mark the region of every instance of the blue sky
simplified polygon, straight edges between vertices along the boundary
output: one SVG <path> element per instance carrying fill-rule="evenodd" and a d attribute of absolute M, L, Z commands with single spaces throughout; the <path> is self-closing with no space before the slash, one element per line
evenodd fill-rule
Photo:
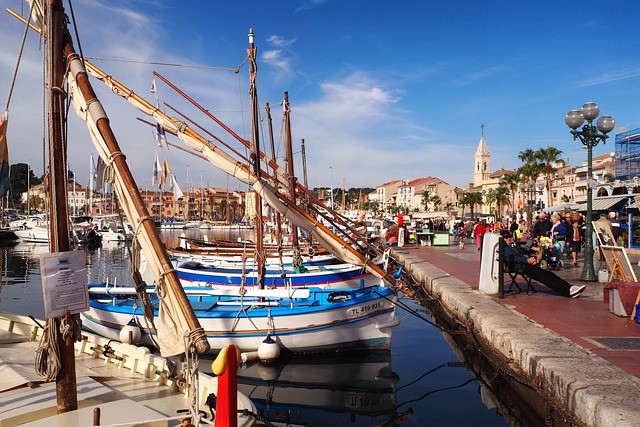
<path fill-rule="evenodd" d="M 640 3 L 633 1 L 566 1 L 562 2 L 322 0 L 304 1 L 81 1 L 73 3 L 84 56 L 96 58 L 111 58 L 119 61 L 92 60 L 96 65 L 151 102 L 152 71 L 161 73 L 244 137 L 249 135 L 248 67 L 245 63 L 238 75 L 231 70 L 244 63 L 249 27 L 254 29 L 258 51 L 258 92 L 261 106 L 270 102 L 279 156 L 283 155 L 280 102 L 286 90 L 290 98 L 294 151 L 300 152 L 300 139 L 305 139 L 310 187 L 323 186 L 374 187 L 391 180 L 435 176 L 462 188 L 472 180 L 473 156 L 481 135 L 481 123 L 491 153 L 491 169 L 519 167 L 518 153 L 526 148 L 557 147 L 572 164 L 579 164 L 587 156 L 564 123 L 566 112 L 593 100 L 621 126 L 640 128 L 640 66 L 637 21 L 640 16 Z M 9 151 L 11 162 L 31 162 L 36 174 L 42 174 L 41 45 L 33 32 L 27 38 L 26 49 L 10 108 Z M 92 80 L 140 188 L 150 187 L 154 146 L 151 129 L 136 119 L 145 117 L 122 99 L 110 94 L 101 82 Z M 188 180 L 194 185 L 225 186 L 225 176 L 211 165 L 172 147 L 165 155 L 183 190 Z M 0 102 L 5 105 L 24 27 L 4 11 L 0 16 Z M 88 156 L 95 151 L 82 122 L 71 116 L 69 151 L 70 166 L 82 184 L 88 183 Z M 239 147 L 227 134 L 163 83 L 157 81 L 159 100 L 173 106 L 222 139 Z M 613 133 L 610 141 L 595 148 L 594 155 L 614 152 Z M 17 0 L 5 0 L 1 4 L 20 12 L 23 5 Z M 204 66 L 212 68 L 160 66 L 149 62 Z M 231 179 L 230 189 L 247 189 Z M 296 153 L 298 176 L 302 176 L 300 158 Z M 169 142 L 181 143 L 170 135 Z"/>

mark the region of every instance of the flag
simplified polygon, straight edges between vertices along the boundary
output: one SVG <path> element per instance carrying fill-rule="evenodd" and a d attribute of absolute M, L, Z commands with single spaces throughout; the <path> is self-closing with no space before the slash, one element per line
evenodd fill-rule
<path fill-rule="evenodd" d="M 8 112 L 6 109 L 0 119 L 0 197 L 3 197 L 8 191 L 10 187 L 10 179 L 9 175 L 10 169 L 8 151 L 8 145 L 6 137 L 8 122 Z"/>
<path fill-rule="evenodd" d="M 175 175 L 171 175 L 170 189 L 173 193 L 174 197 L 174 199 L 179 199 L 183 197 L 183 193 L 179 186 L 175 177 Z"/>
<path fill-rule="evenodd" d="M 150 91 L 155 97 L 157 94 L 157 89 L 155 79 L 152 79 L 152 84 L 150 90 Z"/>
<path fill-rule="evenodd" d="M 163 168 L 162 173 L 160 177 L 160 185 L 162 186 L 166 184 L 167 177 L 168 177 L 171 172 L 167 162 L 165 157 L 165 159 L 163 159 Z"/>
<path fill-rule="evenodd" d="M 160 146 L 164 149 L 168 150 L 168 148 L 165 131 L 163 127 L 158 123 L 156 123 L 156 129 L 155 138 L 159 146 Z"/>
<path fill-rule="evenodd" d="M 96 165 L 93 178 L 95 181 L 94 192 L 98 192 L 103 189 L 106 179 L 105 173 L 106 171 L 106 164 L 99 155 Z"/>
<path fill-rule="evenodd" d="M 160 178 L 162 165 L 160 163 L 157 150 L 156 149 L 154 162 L 153 166 L 153 170 L 152 185 L 154 186 L 159 185 Z"/>

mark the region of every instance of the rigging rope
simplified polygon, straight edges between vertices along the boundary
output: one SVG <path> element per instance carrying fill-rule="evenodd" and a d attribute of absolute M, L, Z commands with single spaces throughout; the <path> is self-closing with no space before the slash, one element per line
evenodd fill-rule
<path fill-rule="evenodd" d="M 61 368 L 60 353 L 59 348 L 57 344 L 55 322 L 54 319 L 48 319 L 35 356 L 35 372 L 46 380 L 44 381 L 53 381 L 57 376 L 57 374 Z"/>
<path fill-rule="evenodd" d="M 31 17 L 35 3 L 35 0 L 31 5 L 29 12 L 29 16 L 25 25 L 25 30 L 23 34 L 18 57 L 12 80 L 10 87 L 7 101 L 6 105 L 5 110 L 9 110 L 9 107 L 15 85 L 20 64 L 26 41 L 27 34 L 29 29 Z"/>

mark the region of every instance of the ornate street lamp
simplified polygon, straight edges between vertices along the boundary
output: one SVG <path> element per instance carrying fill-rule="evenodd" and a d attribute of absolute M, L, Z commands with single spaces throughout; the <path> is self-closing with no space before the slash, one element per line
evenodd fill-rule
<path fill-rule="evenodd" d="M 538 192 L 541 196 L 545 187 L 544 183 L 539 183 L 536 187 L 535 183 L 535 179 L 529 178 L 527 182 L 519 184 L 519 189 L 526 195 L 527 199 L 527 220 L 530 226 L 532 225 L 533 221 L 532 215 L 533 213 L 533 206 L 537 204 L 537 198 Z"/>
<path fill-rule="evenodd" d="M 594 252 L 593 243 L 592 206 L 592 186 L 590 185 L 592 177 L 592 148 L 597 145 L 601 140 L 604 144 L 608 137 L 606 134 L 615 128 L 615 121 L 611 116 L 605 115 L 601 116 L 597 121 L 596 126 L 593 126 L 593 121 L 600 113 L 598 105 L 592 102 L 587 102 L 582 106 L 580 110 L 572 110 L 567 113 L 565 119 L 566 124 L 572 129 L 571 133 L 575 139 L 580 139 L 583 145 L 587 147 L 588 156 L 587 159 L 587 205 L 584 265 L 582 275 L 580 279 L 584 281 L 595 281 L 596 278 L 593 261 L 593 256 Z M 582 130 L 576 130 L 581 126 Z M 582 125 L 586 119 L 586 124 Z"/>

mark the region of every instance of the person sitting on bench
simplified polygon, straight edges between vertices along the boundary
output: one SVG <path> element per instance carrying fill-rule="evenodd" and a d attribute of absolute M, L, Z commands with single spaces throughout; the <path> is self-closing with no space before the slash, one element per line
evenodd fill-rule
<path fill-rule="evenodd" d="M 563 296 L 574 298 L 578 297 L 585 289 L 585 285 L 580 286 L 572 285 L 552 272 L 538 267 L 536 258 L 533 256 L 529 256 L 522 253 L 520 248 L 516 247 L 513 243 L 513 238 L 512 233 L 508 230 L 502 230 L 501 235 L 504 241 L 504 259 L 507 264 L 521 264 L 523 268 L 523 274 L 532 279 L 548 287 Z"/>

